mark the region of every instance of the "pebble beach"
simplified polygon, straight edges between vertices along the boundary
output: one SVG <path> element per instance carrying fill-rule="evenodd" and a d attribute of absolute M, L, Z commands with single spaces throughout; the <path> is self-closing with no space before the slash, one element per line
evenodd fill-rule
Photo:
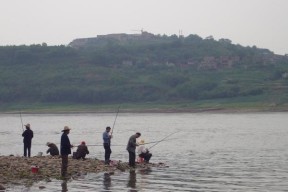
<path fill-rule="evenodd" d="M 69 157 L 68 171 L 68 176 L 65 178 L 60 178 L 61 162 L 61 156 L 36 156 L 28 158 L 24 157 L 12 156 L 0 156 L 0 190 L 5 190 L 5 185 L 16 184 L 24 185 L 28 186 L 31 185 L 36 181 L 41 181 L 43 180 L 48 182 L 52 179 L 63 179 L 75 178 L 79 177 L 88 173 L 93 173 L 106 172 L 112 174 L 117 171 L 123 171 L 130 170 L 128 163 L 119 161 L 111 161 L 110 165 L 105 165 L 104 161 L 96 159 L 88 158 L 84 160 L 80 160 L 72 159 L 72 157 Z M 146 168 L 158 166 L 166 166 L 161 163 L 156 164 L 148 163 L 136 163 L 136 168 Z"/>

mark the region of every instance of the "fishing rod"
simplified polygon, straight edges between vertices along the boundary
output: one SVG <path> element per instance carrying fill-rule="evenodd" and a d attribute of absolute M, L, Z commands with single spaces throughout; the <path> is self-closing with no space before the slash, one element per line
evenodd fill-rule
<path fill-rule="evenodd" d="M 143 145 L 148 144 L 157 143 L 161 141 L 168 141 L 178 139 L 180 138 L 173 138 L 171 139 L 166 139 L 162 140 L 164 139 L 161 140 L 148 142 L 143 144 L 139 144 L 139 145 Z M 102 146 L 103 148 L 103 144 L 99 144 L 101 143 L 97 144 L 86 144 L 86 146 Z M 127 146 L 124 144 L 119 144 L 117 145 L 112 145 L 115 146 Z M 76 147 L 79 145 L 77 144 L 71 144 L 75 147 Z M 44 144 L 35 143 L 37 144 L 32 144 L 35 145 L 42 145 Z M 60 143 L 53 143 L 56 145 L 60 145 Z"/>
<path fill-rule="evenodd" d="M 141 144 L 141 143 L 138 145 L 143 145 L 155 143 L 159 142 L 160 140 L 156 141 L 153 141 Z M 173 139 L 165 139 L 162 141 L 166 141 L 178 139 L 180 138 L 175 138 Z"/>
<path fill-rule="evenodd" d="M 160 142 L 158 141 L 150 141 L 152 142 L 148 142 L 143 144 L 138 144 L 141 145 L 150 144 Z M 103 144 L 88 144 L 85 146 L 103 146 Z M 163 141 L 176 140 L 174 139 L 166 139 Z M 115 146 L 126 146 L 128 145 L 124 145 L 118 144 L 120 145 L 112 145 Z"/>
<path fill-rule="evenodd" d="M 118 115 L 120 107 L 121 106 L 119 106 L 117 111 L 115 119 L 112 127 L 111 136 L 112 136 L 114 128 L 114 126 L 116 122 Z"/>
<path fill-rule="evenodd" d="M 141 145 L 150 144 L 160 142 L 158 141 L 150 141 L 152 142 L 148 142 L 143 144 L 138 144 Z M 88 144 L 85 146 L 103 146 L 103 144 Z M 176 140 L 174 139 L 164 139 L 163 141 Z M 112 145 L 115 146 L 126 146 L 128 145 L 124 145 L 118 144 L 120 145 Z"/>
<path fill-rule="evenodd" d="M 85 145 L 88 146 L 102 146 L 103 148 L 103 144 L 93 144 L 89 145 Z M 123 147 L 124 146 L 128 146 L 126 145 L 112 145 L 115 146 L 119 146 Z"/>
<path fill-rule="evenodd" d="M 21 110 L 20 112 L 20 116 L 22 127 L 23 133 L 24 132 L 24 128 L 23 127 L 24 127 L 22 119 Z"/>
<path fill-rule="evenodd" d="M 143 144 L 138 144 L 141 145 L 150 144 L 160 142 L 158 141 L 150 141 L 152 142 L 148 142 Z M 103 146 L 103 144 L 88 144 L 85 146 Z M 164 139 L 163 141 L 176 140 L 174 139 Z M 128 145 L 124 145 L 118 144 L 120 145 L 112 145 L 115 146 L 126 146 Z"/>
<path fill-rule="evenodd" d="M 148 148 L 149 149 L 150 149 L 158 144 L 163 141 L 167 138 L 178 132 L 179 131 L 175 132 L 174 132 L 165 137 L 159 141 L 155 143 L 155 144 Z"/>

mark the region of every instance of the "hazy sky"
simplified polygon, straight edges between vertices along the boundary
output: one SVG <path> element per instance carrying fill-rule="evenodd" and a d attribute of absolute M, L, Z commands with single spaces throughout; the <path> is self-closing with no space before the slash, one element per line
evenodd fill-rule
<path fill-rule="evenodd" d="M 226 38 L 231 40 L 235 44 L 240 44 L 244 46 L 251 46 L 255 45 L 260 48 L 267 48 L 278 54 L 288 54 L 288 0 L 0 0 L 0 45 L 40 44 L 45 42 L 49 45 L 66 45 L 74 39 L 78 38 L 95 37 L 99 35 L 115 33 L 140 33 L 140 29 L 156 34 L 166 35 L 179 34 L 180 29 L 183 35 L 196 34 L 203 38 L 211 35 L 217 40 L 221 38 Z"/>

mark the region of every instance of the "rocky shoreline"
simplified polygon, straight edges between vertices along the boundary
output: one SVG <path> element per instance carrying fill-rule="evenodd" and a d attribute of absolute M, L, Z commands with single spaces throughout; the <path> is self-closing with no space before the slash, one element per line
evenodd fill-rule
<path fill-rule="evenodd" d="M 85 160 L 80 160 L 72 159 L 72 157 L 69 157 L 68 175 L 67 178 L 60 178 L 61 162 L 61 158 L 58 156 L 37 156 L 29 158 L 12 156 L 0 156 L 0 190 L 5 190 L 5 185 L 16 184 L 20 184 L 30 186 L 36 181 L 43 181 L 43 180 L 48 182 L 52 179 L 66 179 L 75 178 L 79 177 L 88 173 L 92 173 L 107 172 L 112 174 L 117 171 L 123 171 L 130 170 L 128 163 L 119 161 L 111 161 L 110 165 L 105 165 L 103 161 L 96 159 L 88 158 Z M 164 167 L 162 166 L 168 167 L 161 163 L 156 164 L 150 163 L 137 163 L 135 168 Z"/>

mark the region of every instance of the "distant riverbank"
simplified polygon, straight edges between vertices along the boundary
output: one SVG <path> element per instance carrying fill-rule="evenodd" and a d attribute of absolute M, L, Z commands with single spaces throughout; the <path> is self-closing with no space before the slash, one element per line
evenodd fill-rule
<path fill-rule="evenodd" d="M 210 101 L 201 101 L 203 102 L 183 103 L 148 103 L 139 103 L 135 104 L 131 103 L 117 104 L 101 104 L 95 105 L 73 104 L 28 104 L 0 105 L 0 113 L 5 114 L 17 114 L 21 113 L 25 114 L 29 114 L 70 113 L 114 113 L 118 112 L 119 107 L 119 113 L 200 113 L 204 112 L 223 113 L 235 113 L 258 112 L 283 112 L 288 111 L 288 104 L 263 103 L 251 102 L 241 102 L 230 103 Z"/>
<path fill-rule="evenodd" d="M 134 108 L 132 109 L 123 108 L 119 110 L 119 113 L 245 113 L 266 112 L 287 112 L 288 108 L 162 108 L 140 109 L 136 109 Z M 93 110 L 89 109 L 83 110 L 68 110 L 62 109 L 64 110 L 56 109 L 58 110 L 51 109 L 43 110 L 28 109 L 24 110 L 14 111 L 16 110 L 10 111 L 0 111 L 0 114 L 20 114 L 18 113 L 25 114 L 68 114 L 89 113 L 117 113 L 117 109 L 105 109 Z"/>

